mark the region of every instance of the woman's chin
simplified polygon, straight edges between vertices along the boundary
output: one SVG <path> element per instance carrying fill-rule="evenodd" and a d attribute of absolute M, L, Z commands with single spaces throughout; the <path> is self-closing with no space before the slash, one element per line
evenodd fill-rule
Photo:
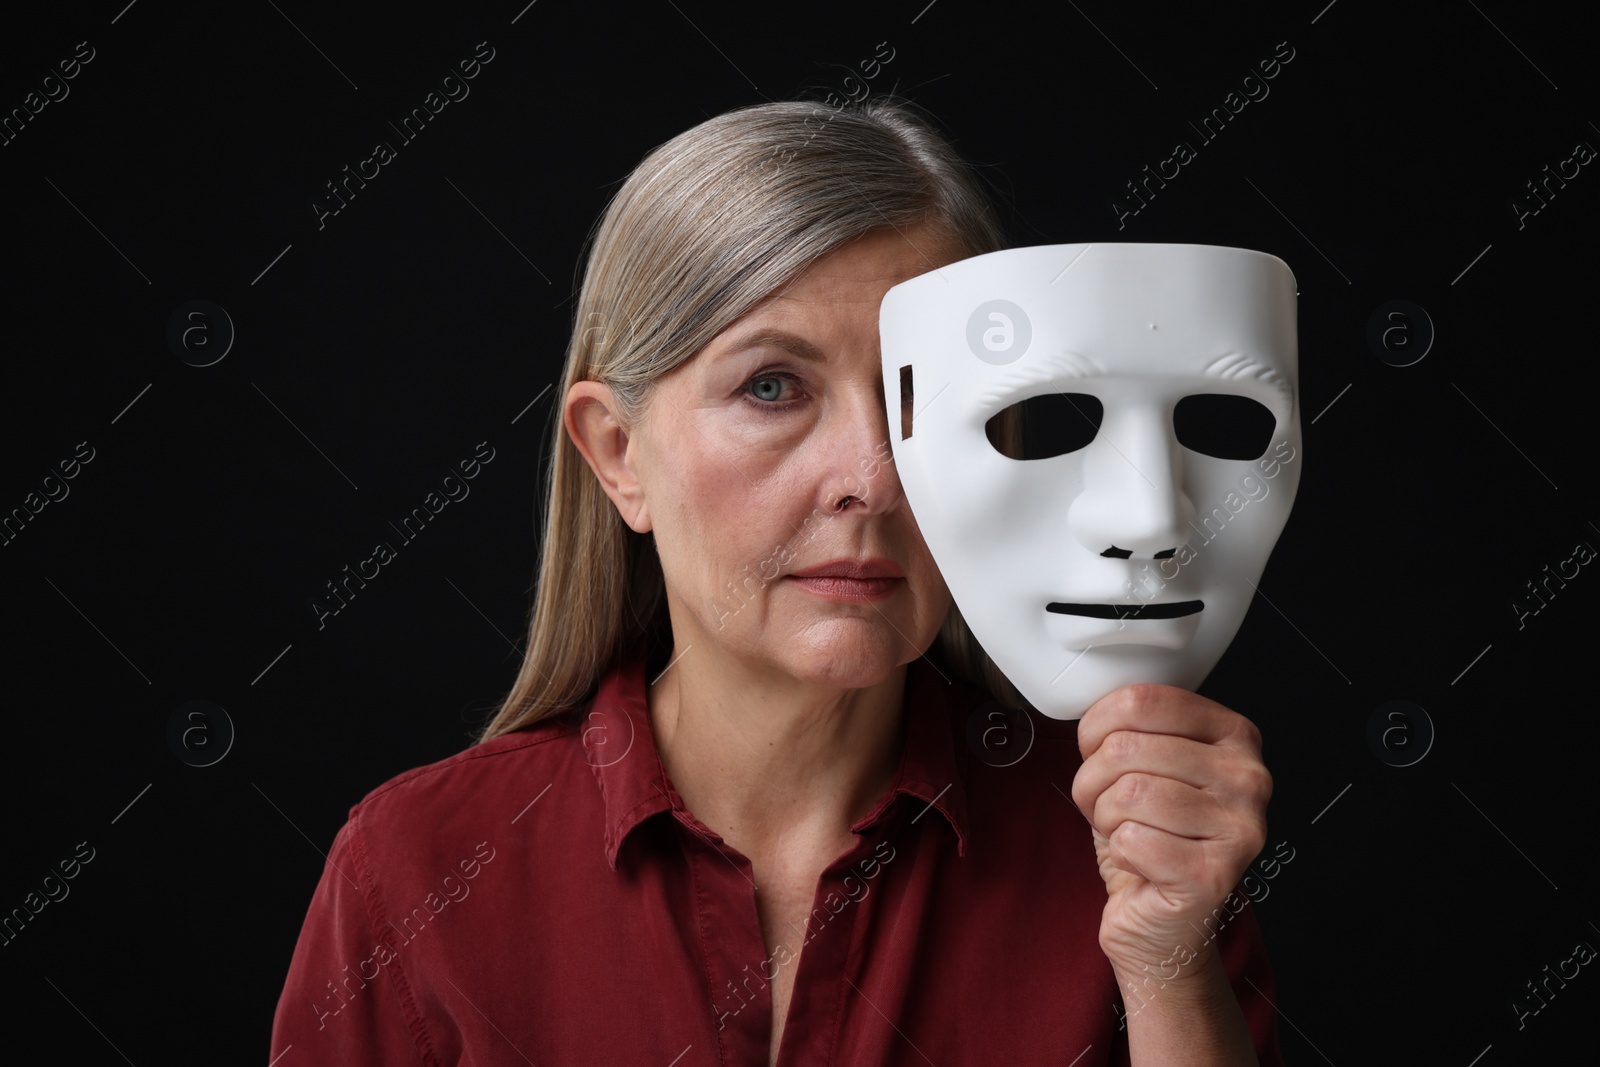
<path fill-rule="evenodd" d="M 803 681 L 840 688 L 865 688 L 881 683 L 902 665 L 915 657 L 915 651 L 906 639 L 885 626 L 887 634 L 878 632 L 879 627 L 870 627 L 829 623 L 799 638 L 780 659 L 790 674 Z"/>

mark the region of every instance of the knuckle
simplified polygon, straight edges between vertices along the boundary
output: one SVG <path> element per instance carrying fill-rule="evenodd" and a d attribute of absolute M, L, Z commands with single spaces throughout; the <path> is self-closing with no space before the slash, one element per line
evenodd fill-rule
<path fill-rule="evenodd" d="M 1248 767 L 1245 773 L 1245 794 L 1257 805 L 1264 806 L 1272 797 L 1274 785 L 1272 775 L 1263 764 L 1256 763 Z"/>
<path fill-rule="evenodd" d="M 1142 798 L 1148 796 L 1149 784 L 1143 774 L 1125 774 L 1117 780 L 1111 791 L 1113 799 L 1120 804 L 1130 808 L 1136 807 Z"/>
<path fill-rule="evenodd" d="M 1135 756 L 1139 743 L 1139 736 L 1134 731 L 1119 730 L 1109 733 L 1102 743 L 1101 750 L 1112 762 L 1123 763 L 1128 762 Z"/>
<path fill-rule="evenodd" d="M 1247 867 L 1265 848 L 1267 837 L 1267 828 L 1263 819 L 1252 820 L 1246 829 L 1242 841 L 1247 854 L 1245 861 Z"/>
<path fill-rule="evenodd" d="M 1132 710 L 1139 711 L 1157 702 L 1160 698 L 1164 687 L 1153 683 L 1136 683 L 1125 687 L 1122 692 L 1125 704 Z"/>
<path fill-rule="evenodd" d="M 1239 735 L 1254 751 L 1259 751 L 1262 745 L 1262 736 L 1257 725 L 1240 715 L 1238 730 Z"/>
<path fill-rule="evenodd" d="M 1110 844 L 1126 856 L 1128 851 L 1136 844 L 1135 839 L 1139 831 L 1138 825 L 1130 821 L 1123 821 L 1107 833 L 1107 837 Z"/>

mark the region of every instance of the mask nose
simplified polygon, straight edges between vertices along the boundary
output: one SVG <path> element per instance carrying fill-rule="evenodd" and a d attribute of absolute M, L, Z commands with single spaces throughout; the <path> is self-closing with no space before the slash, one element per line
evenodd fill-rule
<path fill-rule="evenodd" d="M 1188 539 L 1197 510 L 1183 488 L 1183 454 L 1172 432 L 1171 419 L 1163 406 L 1109 406 L 1097 436 L 1085 449 L 1082 492 L 1068 511 L 1069 531 L 1078 542 L 1099 556 L 1137 559 L 1168 558 Z"/>

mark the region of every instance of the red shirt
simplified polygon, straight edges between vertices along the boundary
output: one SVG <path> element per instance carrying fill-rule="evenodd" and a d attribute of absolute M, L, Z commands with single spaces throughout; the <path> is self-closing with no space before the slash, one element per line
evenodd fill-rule
<path fill-rule="evenodd" d="M 592 704 L 397 776 L 352 808 L 313 897 L 277 1010 L 270 1053 L 281 1067 L 310 1065 L 615 1065 L 766 1067 L 772 1012 L 768 983 L 779 967 L 797 967 L 779 1065 L 1105 1065 L 1128 1063 L 1122 1001 L 1096 936 L 1106 897 L 1087 822 L 1066 797 L 1079 764 L 1075 724 L 1029 715 L 1036 734 L 1026 756 L 1008 767 L 978 758 L 967 736 L 986 696 L 918 660 L 907 668 L 905 742 L 894 785 L 853 828 L 858 846 L 823 872 L 799 960 L 764 948 L 748 860 L 686 810 L 657 757 L 647 710 L 642 655 L 604 679 Z M 1251 906 L 1206 927 L 1215 937 L 1264 1067 L 1281 1064 L 1274 1014 L 1275 988 Z M 1154 976 L 1128 1002 L 1161 995 Z"/>

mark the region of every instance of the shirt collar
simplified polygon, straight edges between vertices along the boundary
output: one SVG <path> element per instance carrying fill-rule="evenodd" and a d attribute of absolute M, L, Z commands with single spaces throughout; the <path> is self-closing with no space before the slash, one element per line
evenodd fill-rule
<path fill-rule="evenodd" d="M 688 811 L 667 776 L 653 736 L 646 697 L 644 652 L 623 658 L 619 666 L 602 679 L 593 702 L 581 713 L 577 725 L 584 755 L 599 783 L 604 805 L 604 848 L 608 865 L 617 870 L 620 848 L 634 829 L 651 817 L 670 810 L 686 827 L 719 844 L 723 840 Z M 902 714 L 907 715 L 906 741 L 894 781 L 878 804 L 851 827 L 858 833 L 880 822 L 901 794 L 920 800 L 914 822 L 931 810 L 937 810 L 956 834 L 958 855 L 964 855 L 968 828 L 965 782 L 966 751 L 957 752 L 956 733 L 963 733 L 967 714 L 985 698 L 977 689 L 948 678 L 924 656 L 908 665 Z"/>

